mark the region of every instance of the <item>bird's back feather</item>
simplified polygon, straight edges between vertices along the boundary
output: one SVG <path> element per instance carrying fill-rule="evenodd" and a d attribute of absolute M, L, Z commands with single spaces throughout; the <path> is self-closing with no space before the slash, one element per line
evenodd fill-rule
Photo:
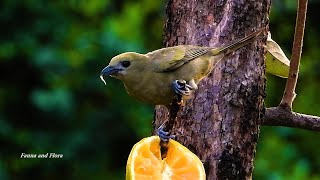
<path fill-rule="evenodd" d="M 151 57 L 151 62 L 155 72 L 161 72 L 172 71 L 180 67 L 194 59 L 203 55 L 210 51 L 211 48 L 205 47 L 196 46 L 188 45 L 181 45 L 177 46 L 171 47 L 161 49 L 151 52 L 145 55 Z"/>
<path fill-rule="evenodd" d="M 164 48 L 151 52 L 145 55 L 150 57 L 152 66 L 154 68 L 153 71 L 158 72 L 163 72 L 172 71 L 195 59 L 208 53 L 212 56 L 216 56 L 222 53 L 227 54 L 234 51 L 239 48 L 253 41 L 264 29 L 264 27 L 246 37 L 235 41 L 234 42 L 220 48 L 204 47 L 189 45 L 182 45 Z M 224 56 L 220 56 L 219 59 L 220 59 Z"/>

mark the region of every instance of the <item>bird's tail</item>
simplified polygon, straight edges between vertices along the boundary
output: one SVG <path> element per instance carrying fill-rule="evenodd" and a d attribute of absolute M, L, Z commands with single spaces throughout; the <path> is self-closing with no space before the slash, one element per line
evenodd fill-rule
<path fill-rule="evenodd" d="M 264 28 L 262 28 L 257 31 L 244 38 L 240 39 L 239 39 L 235 41 L 230 44 L 220 48 L 215 48 L 211 51 L 213 55 L 217 55 L 221 53 L 222 52 L 224 52 L 225 55 L 238 49 L 248 44 L 249 43 L 253 42 L 258 35 L 264 30 L 266 29 Z"/>

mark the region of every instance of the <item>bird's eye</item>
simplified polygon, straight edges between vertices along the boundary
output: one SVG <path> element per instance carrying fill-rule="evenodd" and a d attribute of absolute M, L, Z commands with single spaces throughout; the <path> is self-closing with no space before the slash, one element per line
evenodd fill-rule
<path fill-rule="evenodd" d="M 129 67 L 131 63 L 129 62 L 131 61 L 123 61 L 122 60 L 121 65 L 126 68 L 127 67 Z"/>

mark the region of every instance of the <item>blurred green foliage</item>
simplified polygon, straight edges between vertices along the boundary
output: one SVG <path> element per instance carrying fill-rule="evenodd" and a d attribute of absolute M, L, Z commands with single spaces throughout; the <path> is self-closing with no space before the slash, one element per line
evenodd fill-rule
<path fill-rule="evenodd" d="M 126 159 L 133 144 L 143 137 L 150 135 L 153 116 L 153 108 L 137 101 L 127 95 L 120 81 L 107 78 L 107 88 L 99 79 L 100 70 L 106 65 L 111 57 L 125 51 L 147 52 L 161 47 L 163 30 L 165 2 L 148 0 L 120 0 L 116 1 L 106 0 L 91 0 L 49 1 L 31 0 L 27 1 L 11 0 L 3 0 L 0 4 L 0 22 L 1 26 L 0 43 L 0 144 L 0 180 L 16 179 L 124 179 Z M 262 127 L 255 163 L 254 179 L 320 179 L 319 134 L 301 130 L 285 128 Z M 316 94 L 320 88 L 319 73 L 320 64 L 317 60 L 319 56 L 320 27 L 317 18 L 317 11 L 320 7 L 320 1 L 310 0 L 304 49 L 296 100 L 293 108 L 299 112 L 319 115 L 320 96 Z M 295 1 L 290 0 L 282 1 L 273 1 L 270 25 L 273 39 L 279 43 L 288 55 L 291 49 L 295 18 Z M 268 95 L 266 102 L 267 106 L 276 106 L 280 100 L 286 80 L 268 75 L 267 89 Z M 51 152 L 65 155 L 60 159 L 20 159 L 21 153 L 34 154 Z"/>

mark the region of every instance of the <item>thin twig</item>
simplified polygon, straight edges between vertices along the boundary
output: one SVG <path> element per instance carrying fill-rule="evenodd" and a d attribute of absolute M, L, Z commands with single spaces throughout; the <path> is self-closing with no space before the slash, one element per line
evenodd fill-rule
<path fill-rule="evenodd" d="M 280 106 L 281 106 L 291 111 L 293 101 L 296 95 L 295 90 L 297 82 L 298 77 L 298 73 L 301 55 L 302 52 L 303 40 L 305 25 L 308 0 L 299 0 L 298 3 L 297 15 L 296 22 L 295 32 L 293 45 L 290 65 L 289 76 L 287 80 L 286 86 L 283 97 L 281 101 Z"/>
<path fill-rule="evenodd" d="M 271 126 L 278 126 L 291 127 L 315 131 L 319 131 L 320 133 L 320 117 L 303 114 L 298 113 L 290 111 L 280 106 L 279 107 L 275 107 L 269 108 L 266 109 L 266 112 L 264 117 L 260 123 L 260 125 Z"/>
<path fill-rule="evenodd" d="M 169 109 L 169 117 L 168 121 L 165 122 L 165 127 L 162 129 L 166 132 L 170 132 L 168 133 L 171 134 L 174 123 L 177 116 L 177 114 L 181 106 L 182 98 L 182 96 L 178 94 L 175 94 L 172 102 Z M 161 154 L 162 159 L 166 157 L 167 152 L 168 148 L 168 141 L 163 141 L 161 138 L 160 142 Z"/>

